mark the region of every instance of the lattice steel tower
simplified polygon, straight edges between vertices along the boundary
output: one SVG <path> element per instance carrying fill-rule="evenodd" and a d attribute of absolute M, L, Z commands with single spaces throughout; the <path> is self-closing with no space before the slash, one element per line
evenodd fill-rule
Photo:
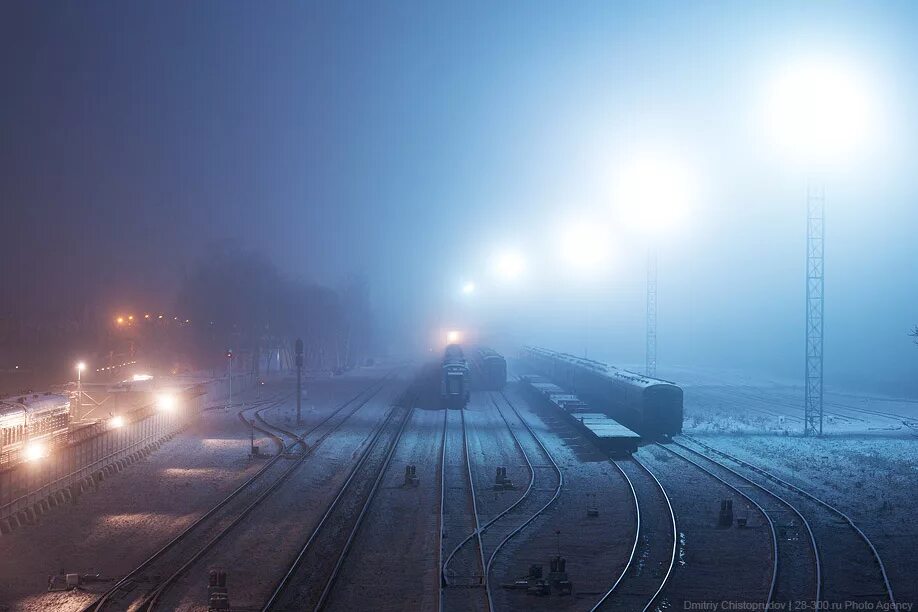
<path fill-rule="evenodd" d="M 656 250 L 652 247 L 648 250 L 647 269 L 646 317 L 645 375 L 652 377 L 656 377 L 657 355 L 657 281 L 658 271 Z"/>
<path fill-rule="evenodd" d="M 823 435 L 823 345 L 824 323 L 824 232 L 825 196 L 824 185 L 811 178 L 807 185 L 806 305 L 806 319 L 805 408 L 804 435 Z"/>

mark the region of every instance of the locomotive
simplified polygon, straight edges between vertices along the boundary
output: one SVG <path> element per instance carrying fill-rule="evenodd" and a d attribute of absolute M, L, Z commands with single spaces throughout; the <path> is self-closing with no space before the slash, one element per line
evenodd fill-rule
<path fill-rule="evenodd" d="M 497 391 L 503 389 L 507 381 L 507 365 L 504 357 L 492 349 L 487 347 L 480 347 L 476 350 L 475 359 L 475 363 L 479 380 L 483 389 Z"/>
<path fill-rule="evenodd" d="M 0 400 L 0 455 L 4 462 L 23 457 L 28 459 L 32 455 L 44 454 L 40 451 L 54 445 L 57 439 L 66 435 L 70 418 L 70 399 L 64 395 L 49 393 L 44 393 L 8 398 Z"/>
<path fill-rule="evenodd" d="M 570 392 L 574 393 L 615 419 L 625 426 L 645 437 L 670 436 L 681 433 L 683 422 L 683 392 L 680 386 L 670 382 L 649 377 L 603 363 L 537 347 L 524 347 L 521 352 L 521 359 L 534 370 Z"/>
<path fill-rule="evenodd" d="M 446 408 L 462 408 L 468 403 L 470 396 L 470 371 L 460 344 L 451 344 L 446 347 L 443 360 L 441 364 L 441 401 Z"/>

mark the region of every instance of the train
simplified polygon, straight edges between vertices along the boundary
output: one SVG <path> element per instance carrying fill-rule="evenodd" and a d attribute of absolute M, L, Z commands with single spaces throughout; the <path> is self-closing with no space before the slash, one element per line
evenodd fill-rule
<path fill-rule="evenodd" d="M 50 393 L 32 394 L 0 399 L 0 455 L 5 461 L 18 457 L 30 458 L 30 454 L 38 453 L 54 444 L 62 436 L 66 435 L 70 420 L 70 400 L 67 395 Z"/>
<path fill-rule="evenodd" d="M 476 374 L 482 389 L 487 390 L 498 391 L 504 388 L 507 382 L 507 366 L 505 358 L 494 350 L 488 347 L 481 346 L 476 349 L 475 356 Z"/>
<path fill-rule="evenodd" d="M 451 344 L 446 347 L 441 365 L 441 402 L 447 408 L 464 408 L 470 398 L 470 369 L 465 357 L 461 346 L 457 344 Z"/>
<path fill-rule="evenodd" d="M 527 347 L 521 349 L 520 358 L 528 366 L 561 387 L 581 397 L 591 405 L 610 416 L 626 427 L 647 438 L 675 435 L 681 433 L 683 424 L 683 389 L 672 382 L 649 377 L 592 360 L 537 347 Z"/>

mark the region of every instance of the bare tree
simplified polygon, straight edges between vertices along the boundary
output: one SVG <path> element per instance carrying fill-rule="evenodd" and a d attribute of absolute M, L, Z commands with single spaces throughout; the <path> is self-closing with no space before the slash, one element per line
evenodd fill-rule
<path fill-rule="evenodd" d="M 918 325 L 917 325 L 909 332 L 909 336 L 916 338 L 914 342 L 918 345 Z"/>

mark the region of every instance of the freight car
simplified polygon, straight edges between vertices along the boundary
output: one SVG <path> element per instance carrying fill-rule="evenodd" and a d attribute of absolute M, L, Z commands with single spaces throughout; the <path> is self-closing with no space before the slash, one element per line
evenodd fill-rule
<path fill-rule="evenodd" d="M 441 401 L 446 408 L 462 408 L 468 403 L 470 396 L 470 370 L 461 347 L 457 344 L 450 344 L 446 348 L 441 366 Z"/>
<path fill-rule="evenodd" d="M 65 436 L 69 426 L 70 412 L 70 401 L 68 396 L 50 393 L 45 393 L 12 397 L 0 400 L 0 463 L 40 457 L 52 446 Z"/>
<path fill-rule="evenodd" d="M 479 347 L 476 351 L 475 360 L 477 368 L 477 372 L 482 388 L 486 390 L 490 390 L 499 391 L 505 387 L 507 380 L 507 365 L 504 357 L 492 349 L 487 347 Z"/>
<path fill-rule="evenodd" d="M 626 427 L 646 438 L 675 435 L 681 433 L 683 421 L 683 391 L 677 384 L 652 378 L 599 362 L 537 347 L 523 347 L 520 358 L 532 369 L 566 390 L 576 394 L 598 410 L 609 415 Z"/>

